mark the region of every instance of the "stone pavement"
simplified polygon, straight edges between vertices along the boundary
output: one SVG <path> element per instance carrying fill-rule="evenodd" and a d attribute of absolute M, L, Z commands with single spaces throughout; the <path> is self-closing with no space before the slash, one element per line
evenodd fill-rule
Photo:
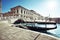
<path fill-rule="evenodd" d="M 45 35 L 44 35 L 41 33 L 36 32 L 29 30 L 20 28 L 14 27 L 9 26 L 8 24 L 3 24 L 5 23 L 2 24 L 1 22 L 0 27 L 0 40 L 58 40 L 58 38 L 53 37 Z"/>

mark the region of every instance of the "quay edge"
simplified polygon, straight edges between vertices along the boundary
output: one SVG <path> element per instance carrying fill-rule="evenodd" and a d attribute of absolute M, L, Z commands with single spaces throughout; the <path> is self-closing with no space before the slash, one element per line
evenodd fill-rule
<path fill-rule="evenodd" d="M 0 23 L 0 28 L 1 26 L 0 31 L 0 40 L 59 40 L 59 38 L 52 36 L 51 36 L 47 34 L 37 32 L 25 29 L 15 27 L 9 26 L 11 24 L 7 25 L 9 23 Z"/>

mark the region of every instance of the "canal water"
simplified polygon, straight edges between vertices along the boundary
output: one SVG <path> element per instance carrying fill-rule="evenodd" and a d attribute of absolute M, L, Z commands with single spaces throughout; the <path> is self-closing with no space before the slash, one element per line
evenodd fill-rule
<path fill-rule="evenodd" d="M 55 29 L 49 30 L 45 33 L 47 34 L 55 36 L 59 38 L 60 38 L 60 24 L 57 24 L 57 28 Z M 45 27 L 44 25 L 36 24 L 35 25 L 36 25 L 40 27 L 40 26 Z M 31 26 L 32 25 L 33 25 L 35 24 L 33 23 L 28 24 Z M 21 23 L 25 25 L 27 24 L 23 23 Z M 51 25 L 50 27 L 52 27 Z"/>
<path fill-rule="evenodd" d="M 56 37 L 60 38 L 60 24 L 57 24 L 57 28 L 56 29 L 48 30 L 46 33 L 50 35 L 56 36 Z M 35 22 L 35 25 L 36 26 L 41 27 L 45 27 L 45 25 L 40 24 L 36 24 Z M 55 26 L 51 24 L 51 25 L 48 24 L 49 27 L 47 28 L 51 27 L 53 27 Z M 33 23 L 30 25 L 34 25 Z"/>
<path fill-rule="evenodd" d="M 57 28 L 56 29 L 48 30 L 46 34 L 52 35 L 57 37 L 60 38 L 60 24 L 56 24 L 57 26 Z M 52 25 L 50 26 L 51 25 L 47 25 L 50 27 L 47 28 L 54 26 Z M 41 26 L 44 27 L 44 25 Z M 39 25 L 38 24 L 38 26 L 39 26 Z"/>
<path fill-rule="evenodd" d="M 57 24 L 57 29 L 50 30 L 47 32 L 51 33 L 51 35 L 55 36 L 60 38 L 60 24 Z"/>

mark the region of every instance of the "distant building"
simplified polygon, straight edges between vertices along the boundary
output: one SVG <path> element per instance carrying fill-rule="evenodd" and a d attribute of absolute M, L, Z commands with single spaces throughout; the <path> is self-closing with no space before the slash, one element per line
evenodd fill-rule
<path fill-rule="evenodd" d="M 50 21 L 55 21 L 56 23 L 60 23 L 60 18 L 49 18 Z"/>
<path fill-rule="evenodd" d="M 43 18 L 43 16 L 42 16 L 34 11 L 35 10 L 29 10 L 21 6 L 18 6 L 11 8 L 11 11 L 6 13 L 2 14 L 3 15 L 3 19 L 7 19 L 18 18 L 26 20 L 42 20 Z"/>

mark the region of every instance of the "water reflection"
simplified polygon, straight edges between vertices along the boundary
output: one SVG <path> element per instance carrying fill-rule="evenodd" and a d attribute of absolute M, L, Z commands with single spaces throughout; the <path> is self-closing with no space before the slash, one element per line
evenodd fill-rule
<path fill-rule="evenodd" d="M 60 24 L 57 24 L 57 29 L 47 31 L 50 33 L 55 35 L 53 36 L 56 36 L 60 38 Z"/>

